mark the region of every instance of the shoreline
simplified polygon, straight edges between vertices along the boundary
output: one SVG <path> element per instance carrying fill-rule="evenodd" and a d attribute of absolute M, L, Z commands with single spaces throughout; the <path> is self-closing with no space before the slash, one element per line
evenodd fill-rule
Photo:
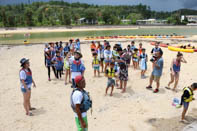
<path fill-rule="evenodd" d="M 69 32 L 86 31 L 94 31 L 117 30 L 129 30 L 146 29 L 152 28 L 157 29 L 155 28 L 159 29 L 174 28 L 197 28 L 197 26 L 171 26 L 173 25 L 165 26 L 160 26 L 162 25 L 154 26 L 129 26 L 125 25 L 119 26 L 110 26 L 106 25 L 108 26 L 73 26 L 55 27 L 56 26 L 52 27 L 22 27 L 4 28 L 0 28 L 0 34 L 9 34 L 26 33 L 37 33 L 54 32 Z"/>

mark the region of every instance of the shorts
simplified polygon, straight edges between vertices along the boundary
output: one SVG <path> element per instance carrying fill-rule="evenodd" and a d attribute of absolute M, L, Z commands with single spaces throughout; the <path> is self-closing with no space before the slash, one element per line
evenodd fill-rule
<path fill-rule="evenodd" d="M 109 78 L 107 83 L 107 87 L 115 86 L 115 80 L 110 78 Z"/>
<path fill-rule="evenodd" d="M 106 63 L 110 63 L 112 61 L 110 60 L 106 60 L 105 58 L 104 62 Z"/>
<path fill-rule="evenodd" d="M 151 79 L 155 81 L 155 82 L 159 82 L 160 81 L 160 77 L 162 76 L 154 76 L 152 73 L 151 78 Z"/>
<path fill-rule="evenodd" d="M 21 88 L 22 93 L 26 93 L 27 91 L 25 88 Z M 29 91 L 31 91 L 31 88 L 28 88 Z"/>
<path fill-rule="evenodd" d="M 80 122 L 78 117 L 75 117 L 75 119 L 77 127 L 77 131 L 88 131 L 88 128 L 83 129 L 81 126 Z M 82 118 L 85 122 L 87 127 L 88 127 L 88 123 L 87 116 Z"/>
<path fill-rule="evenodd" d="M 100 66 L 93 66 L 94 70 L 99 70 L 100 68 Z"/>
<path fill-rule="evenodd" d="M 138 62 L 138 58 L 133 58 L 134 63 L 135 62 Z"/>
<path fill-rule="evenodd" d="M 183 104 L 182 102 L 184 109 L 188 109 L 189 105 L 189 102 L 184 102 L 183 100 Z"/>

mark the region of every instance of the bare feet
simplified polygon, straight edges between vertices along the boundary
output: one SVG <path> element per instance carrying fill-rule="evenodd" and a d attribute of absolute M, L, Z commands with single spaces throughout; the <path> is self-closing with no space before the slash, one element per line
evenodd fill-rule
<path fill-rule="evenodd" d="M 28 112 L 30 113 L 26 113 L 27 116 L 34 116 L 32 112 Z"/>
<path fill-rule="evenodd" d="M 125 93 L 126 91 L 126 89 L 123 89 L 121 93 Z"/>
<path fill-rule="evenodd" d="M 110 94 L 110 96 L 113 96 L 113 94 Z"/>

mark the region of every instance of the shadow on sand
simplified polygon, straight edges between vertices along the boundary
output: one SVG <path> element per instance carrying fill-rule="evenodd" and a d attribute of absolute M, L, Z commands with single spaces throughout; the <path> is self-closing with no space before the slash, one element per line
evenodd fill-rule
<path fill-rule="evenodd" d="M 180 112 L 180 116 L 169 118 L 168 119 L 164 118 L 152 118 L 147 120 L 146 122 L 152 125 L 153 127 L 154 128 L 150 131 L 182 131 L 184 127 L 185 127 L 190 124 L 196 121 L 197 121 L 197 108 L 195 108 L 190 112 L 189 112 L 187 116 L 186 117 L 186 118 L 189 122 L 189 124 L 181 123 L 180 120 L 181 116 L 181 112 Z M 183 110 L 179 110 L 181 111 Z"/>

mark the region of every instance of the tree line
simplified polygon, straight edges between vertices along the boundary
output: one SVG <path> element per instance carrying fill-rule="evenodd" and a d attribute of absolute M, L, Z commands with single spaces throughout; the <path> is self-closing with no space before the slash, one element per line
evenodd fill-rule
<path fill-rule="evenodd" d="M 125 5 L 116 6 L 104 5 L 100 6 L 81 3 L 70 3 L 62 1 L 51 1 L 47 2 L 36 2 L 29 4 L 23 4 L 23 3 L 15 5 L 10 5 L 0 6 L 0 27 L 10 27 L 43 26 L 54 26 L 71 25 L 75 26 L 76 25 L 82 25 L 88 23 L 80 23 L 78 22 L 80 18 L 85 18 L 89 21 L 97 21 L 92 24 L 103 25 L 117 25 L 124 24 L 120 20 L 127 19 L 132 20 L 126 24 L 131 24 L 135 25 L 137 20 L 147 19 L 151 18 L 158 19 L 164 19 L 168 20 L 168 23 L 177 25 L 182 24 L 186 24 L 188 21 L 180 22 L 181 15 L 197 15 L 197 10 L 192 10 L 184 9 L 172 12 L 167 12 L 159 11 L 161 12 L 151 10 L 150 6 L 144 5 L 142 4 L 129 6 Z"/>

